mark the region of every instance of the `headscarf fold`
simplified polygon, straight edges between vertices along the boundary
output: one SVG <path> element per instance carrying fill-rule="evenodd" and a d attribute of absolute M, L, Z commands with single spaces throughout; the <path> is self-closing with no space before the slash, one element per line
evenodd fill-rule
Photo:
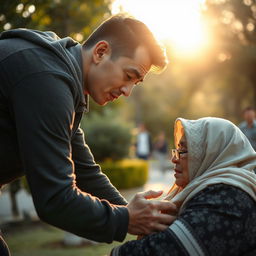
<path fill-rule="evenodd" d="M 189 183 L 184 189 L 174 185 L 165 199 L 170 200 L 176 204 L 181 212 L 186 202 L 193 198 L 194 196 L 208 186 L 221 183 L 236 187 L 247 193 L 256 201 L 256 176 L 253 170 L 256 168 L 256 153 L 245 135 L 234 124 L 227 120 L 219 118 L 208 117 L 195 120 L 187 120 L 179 117 L 175 122 L 174 137 L 176 147 L 184 133 L 187 141 L 188 158 Z"/>

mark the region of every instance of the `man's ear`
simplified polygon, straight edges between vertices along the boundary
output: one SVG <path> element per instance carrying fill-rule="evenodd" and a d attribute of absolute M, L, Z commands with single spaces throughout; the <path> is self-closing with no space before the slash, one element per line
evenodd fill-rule
<path fill-rule="evenodd" d="M 97 64 L 101 62 L 104 57 L 110 55 L 111 50 L 110 47 L 109 43 L 106 41 L 99 41 L 95 46 L 93 52 L 93 61 Z"/>

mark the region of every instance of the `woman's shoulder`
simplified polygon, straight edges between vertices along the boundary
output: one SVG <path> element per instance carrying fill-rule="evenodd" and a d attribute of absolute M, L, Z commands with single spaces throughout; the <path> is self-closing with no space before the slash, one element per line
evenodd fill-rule
<path fill-rule="evenodd" d="M 203 190 L 186 203 L 184 209 L 178 218 L 186 227 L 190 232 L 209 253 L 211 255 L 243 255 L 246 253 L 256 249 L 255 245 L 256 233 L 256 203 L 247 193 L 240 189 L 233 186 L 222 184 L 216 184 L 208 187 Z"/>
<path fill-rule="evenodd" d="M 199 207 L 215 208 L 215 210 L 233 211 L 234 214 L 239 215 L 246 210 L 252 211 L 252 210 L 256 211 L 256 202 L 252 199 L 250 195 L 241 189 L 234 186 L 223 184 L 215 184 L 207 187 L 201 191 L 185 204 L 185 209 Z"/>

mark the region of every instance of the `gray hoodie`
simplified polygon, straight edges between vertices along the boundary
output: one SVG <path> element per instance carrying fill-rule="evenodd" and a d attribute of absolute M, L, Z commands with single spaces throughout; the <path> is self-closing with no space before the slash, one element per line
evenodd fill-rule
<path fill-rule="evenodd" d="M 90 239 L 102 242 L 122 241 L 127 233 L 128 223 L 128 211 L 124 206 L 127 202 L 112 185 L 95 162 L 90 150 L 84 140 L 83 133 L 79 126 L 82 115 L 88 108 L 87 101 L 83 94 L 83 83 L 81 45 L 70 38 L 61 39 L 52 32 L 43 32 L 24 29 L 16 29 L 0 33 L 0 173 L 0 186 L 22 175 L 26 175 L 37 212 L 40 218 L 44 221 L 65 230 Z"/>

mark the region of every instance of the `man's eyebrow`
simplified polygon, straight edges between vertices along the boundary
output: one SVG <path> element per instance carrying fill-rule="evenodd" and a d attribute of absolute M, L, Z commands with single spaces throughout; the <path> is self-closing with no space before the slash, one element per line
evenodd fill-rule
<path fill-rule="evenodd" d="M 139 71 L 136 69 L 131 67 L 127 69 L 128 71 L 134 73 L 136 76 L 138 80 L 139 78 L 142 83 L 143 79 L 143 78 Z"/>

